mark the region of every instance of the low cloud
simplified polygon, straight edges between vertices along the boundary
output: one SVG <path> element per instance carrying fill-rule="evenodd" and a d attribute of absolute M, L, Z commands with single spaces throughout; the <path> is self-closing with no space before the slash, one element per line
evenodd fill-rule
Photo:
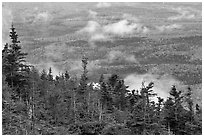
<path fill-rule="evenodd" d="M 146 74 L 142 74 L 144 75 L 138 74 L 131 74 L 127 76 L 124 80 L 126 85 L 128 85 L 130 90 L 136 89 L 134 90 L 140 90 L 142 86 L 142 83 L 143 81 L 146 87 L 150 82 L 152 82 L 154 83 L 153 92 L 158 94 L 157 95 L 159 96 L 166 99 L 169 95 L 171 88 L 174 84 L 176 86 L 179 91 L 180 89 L 178 88 L 184 88 L 184 85 L 179 81 L 172 76 L 170 75 L 160 75 L 148 73 Z"/>
<path fill-rule="evenodd" d="M 103 34 L 101 33 L 97 33 L 99 34 L 95 34 L 90 37 L 90 41 L 105 41 L 109 40 L 109 38 Z"/>
<path fill-rule="evenodd" d="M 51 66 L 52 72 L 52 74 L 54 77 L 58 75 L 63 72 L 63 71 L 56 67 L 55 63 L 50 61 L 47 62 L 39 62 L 38 64 L 34 64 L 30 63 L 30 65 L 32 65 L 36 67 L 39 71 L 40 72 L 42 72 L 43 68 L 46 72 L 47 74 Z"/>
<path fill-rule="evenodd" d="M 98 22 L 94 21 L 89 21 L 85 27 L 78 32 L 81 33 L 86 33 L 88 35 L 89 39 L 90 42 L 97 41 L 101 41 L 108 40 L 108 38 L 104 33 L 102 29 L 102 27 Z"/>
<path fill-rule="evenodd" d="M 182 25 L 176 24 L 170 24 L 172 25 L 168 25 L 156 26 L 156 29 L 160 31 L 160 32 L 171 31 L 179 29 L 183 28 L 182 27 Z"/>
<path fill-rule="evenodd" d="M 107 56 L 107 59 L 109 63 L 118 62 L 124 62 L 122 61 L 133 63 L 139 63 L 135 57 L 134 55 L 122 52 L 118 50 L 113 50 L 109 52 Z"/>
<path fill-rule="evenodd" d="M 125 35 L 138 34 L 146 33 L 150 30 L 147 27 L 139 23 L 134 23 L 136 22 L 129 21 L 125 19 L 123 20 L 122 20 L 118 22 L 110 24 L 103 26 L 103 29 L 105 33 L 115 35 L 121 36 Z"/>
<path fill-rule="evenodd" d="M 53 20 L 53 16 L 47 11 L 40 11 L 38 7 L 35 7 L 34 10 L 26 10 L 22 13 L 21 17 L 24 22 L 32 24 L 37 24 L 37 25 L 41 24 L 45 24 Z"/>
<path fill-rule="evenodd" d="M 178 14 L 179 15 L 169 17 L 168 20 L 175 20 L 188 19 L 192 19 L 196 18 L 197 15 L 198 17 L 199 13 L 201 16 L 201 12 L 197 10 L 191 8 L 185 7 L 180 7 L 176 8 L 172 8 L 172 10 L 177 12 Z"/>
<path fill-rule="evenodd" d="M 111 3 L 104 2 L 100 2 L 95 6 L 98 8 L 106 8 L 111 6 Z"/>
<path fill-rule="evenodd" d="M 86 32 L 91 34 L 94 33 L 101 31 L 101 26 L 98 22 L 94 21 L 88 21 L 87 25 L 82 29 L 81 28 L 80 32 Z"/>
<path fill-rule="evenodd" d="M 111 37 L 118 36 L 126 36 L 134 34 L 142 34 L 147 33 L 149 32 L 149 28 L 146 27 L 141 24 L 132 22 L 125 19 L 123 20 L 118 21 L 120 22 L 111 23 L 104 25 L 99 24 L 97 21 L 88 21 L 87 25 L 78 32 L 80 33 L 84 33 L 88 34 L 90 42 L 91 41 L 98 41 L 103 40 L 101 41 L 107 40 L 111 40 Z"/>
<path fill-rule="evenodd" d="M 46 70 L 49 70 L 50 66 L 52 70 L 52 75 L 55 76 L 59 75 L 61 73 L 59 72 L 63 72 L 61 71 L 57 68 L 55 67 L 56 65 L 51 62 L 47 62 L 49 63 L 46 63 Z"/>
<path fill-rule="evenodd" d="M 35 17 L 34 21 L 32 22 L 37 23 L 41 22 L 42 23 L 50 21 L 52 18 L 52 16 L 47 12 L 42 12 L 38 13 Z"/>
<path fill-rule="evenodd" d="M 107 33 L 118 35 L 132 34 L 138 27 L 140 27 L 139 25 L 135 23 L 131 23 L 126 20 L 121 20 L 121 21 L 111 24 L 109 24 L 105 26 L 104 27 L 104 31 Z"/>
<path fill-rule="evenodd" d="M 89 17 L 92 18 L 96 18 L 96 17 L 98 13 L 94 11 L 90 10 L 88 11 L 89 13 Z"/>

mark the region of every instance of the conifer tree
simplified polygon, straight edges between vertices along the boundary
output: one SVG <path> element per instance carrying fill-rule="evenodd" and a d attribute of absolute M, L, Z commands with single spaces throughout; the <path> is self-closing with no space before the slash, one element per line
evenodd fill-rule
<path fill-rule="evenodd" d="M 82 120 L 87 120 L 88 117 L 87 116 L 89 111 L 88 106 L 90 96 L 87 85 L 88 81 L 87 83 L 88 78 L 87 74 L 88 74 L 87 66 L 88 62 L 88 58 L 84 57 L 82 59 L 82 64 L 83 72 L 81 76 L 81 77 L 77 91 L 76 98 L 75 97 L 76 101 L 75 103 L 76 107 L 75 107 L 77 111 L 76 113 L 76 117 L 78 117 L 78 119 L 84 121 Z"/>
<path fill-rule="evenodd" d="M 20 41 L 18 39 L 18 35 L 12 23 L 10 35 L 11 41 L 12 42 L 8 47 L 8 44 L 6 44 L 2 52 L 3 52 L 2 57 L 3 55 L 3 65 L 2 63 L 3 73 L 4 73 L 6 77 L 6 81 L 7 81 L 9 86 L 16 89 L 17 92 L 19 96 L 24 96 L 25 93 L 22 93 L 26 91 L 22 91 L 28 84 L 28 82 L 27 77 L 28 79 L 29 66 L 25 64 L 25 58 L 27 54 L 28 53 L 23 53 L 21 50 L 21 46 L 19 45 Z"/>
<path fill-rule="evenodd" d="M 2 70 L 3 74 L 9 73 L 7 72 L 10 67 L 9 64 L 8 60 L 9 50 L 8 44 L 7 42 L 4 46 L 4 49 L 2 51 Z"/>
<path fill-rule="evenodd" d="M 183 101 L 183 97 L 182 92 L 177 90 L 175 86 L 174 85 L 171 89 L 170 93 L 171 97 L 165 102 L 164 108 L 164 117 L 166 125 L 166 127 L 170 127 L 171 131 L 175 134 L 186 134 L 185 131 L 185 123 L 187 120 L 186 115 L 186 111 L 183 107 L 182 105 Z"/>
<path fill-rule="evenodd" d="M 158 101 L 156 109 L 156 118 L 159 124 L 160 124 L 161 118 L 162 102 L 163 104 L 164 99 L 160 97 L 156 97 L 158 98 Z"/>
<path fill-rule="evenodd" d="M 104 77 L 102 73 L 99 80 L 99 84 L 102 84 L 104 81 Z"/>
<path fill-rule="evenodd" d="M 48 81 L 52 82 L 53 80 L 52 70 L 50 66 L 48 74 Z"/>
<path fill-rule="evenodd" d="M 67 70 L 65 73 L 65 80 L 67 81 L 70 77 L 70 76 Z"/>
<path fill-rule="evenodd" d="M 118 80 L 117 84 L 116 82 L 115 88 L 113 93 L 115 96 L 113 97 L 115 97 L 114 101 L 115 99 L 114 103 L 115 105 L 118 109 L 123 111 L 124 109 L 125 111 L 125 107 L 127 102 L 125 97 L 128 91 L 126 88 L 127 88 L 124 83 L 124 80 Z"/>
<path fill-rule="evenodd" d="M 78 92 L 83 93 L 84 93 L 87 87 L 87 82 L 88 78 L 87 74 L 88 74 L 87 66 L 88 62 L 88 58 L 84 57 L 82 59 L 82 64 L 83 72 L 81 76 L 80 83 L 80 91 Z"/>
<path fill-rule="evenodd" d="M 192 123 L 194 119 L 193 117 L 194 117 L 193 103 L 192 94 L 191 88 L 189 87 L 188 86 L 188 90 L 185 96 L 186 101 L 188 109 L 190 110 L 188 111 L 189 119 L 190 123 Z"/>
<path fill-rule="evenodd" d="M 105 110 L 111 108 L 111 103 L 112 99 L 110 93 L 108 91 L 107 86 L 105 82 L 103 82 L 102 84 L 101 82 L 100 96 L 101 94 L 100 99 L 102 110 L 102 112 L 105 108 Z"/>
<path fill-rule="evenodd" d="M 42 80 L 46 80 L 47 79 L 47 75 L 45 69 L 43 69 L 41 73 L 40 79 L 41 78 Z"/>

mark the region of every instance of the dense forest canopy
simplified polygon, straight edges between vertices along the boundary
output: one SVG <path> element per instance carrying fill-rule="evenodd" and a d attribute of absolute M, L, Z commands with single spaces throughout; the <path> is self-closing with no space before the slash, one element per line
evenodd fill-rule
<path fill-rule="evenodd" d="M 52 69 L 39 71 L 33 66 L 25 62 L 26 54 L 22 52 L 18 35 L 13 25 L 10 32 L 11 43 L 6 43 L 2 51 L 2 128 L 3 134 L 10 135 L 30 135 L 45 134 L 50 135 L 55 134 L 67 135 L 71 134 L 88 135 L 119 135 L 123 134 L 128 135 L 168 135 L 172 134 L 177 135 L 189 135 L 202 134 L 202 109 L 199 105 L 194 103 L 192 96 L 193 89 L 189 88 L 184 92 L 177 89 L 174 85 L 169 92 L 169 96 L 166 100 L 156 95 L 156 91 L 151 90 L 155 83 L 151 82 L 146 85 L 141 82 L 141 89 L 129 90 L 123 79 L 118 74 L 113 74 L 106 79 L 102 73 L 98 80 L 97 86 L 92 83 L 88 82 L 88 72 L 87 65 L 89 62 L 88 58 L 82 57 L 82 72 L 81 77 L 72 76 L 68 70 L 59 75 L 53 76 Z M 153 101 L 151 97 L 157 97 L 158 101 Z"/>

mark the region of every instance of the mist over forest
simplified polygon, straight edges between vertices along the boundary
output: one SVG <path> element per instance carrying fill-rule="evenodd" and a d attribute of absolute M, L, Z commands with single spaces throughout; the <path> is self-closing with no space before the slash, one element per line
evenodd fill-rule
<path fill-rule="evenodd" d="M 59 2 L 55 3 L 19 3 L 3 2 L 2 7 L 2 120 L 3 134 L 63 134 L 86 134 L 119 135 L 123 134 L 132 135 L 143 135 L 172 134 L 176 135 L 187 134 L 202 134 L 202 37 L 202 3 L 197 2 L 193 3 L 125 3 L 114 2 L 84 3 Z"/>

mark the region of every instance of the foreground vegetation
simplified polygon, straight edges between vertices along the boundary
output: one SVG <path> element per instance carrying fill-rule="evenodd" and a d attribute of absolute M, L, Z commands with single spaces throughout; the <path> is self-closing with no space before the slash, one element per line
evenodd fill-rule
<path fill-rule="evenodd" d="M 2 52 L 2 66 L 3 70 L 2 79 L 2 128 L 3 134 L 14 135 L 30 134 L 31 135 L 41 134 L 46 135 L 59 134 L 63 135 L 72 134 L 89 135 L 93 134 L 116 135 L 140 135 L 181 134 L 188 134 L 193 135 L 198 134 L 202 134 L 202 111 L 200 106 L 193 103 L 191 88 L 186 89 L 186 92 L 178 91 L 174 85 L 169 92 L 170 96 L 166 101 L 159 96 L 157 102 L 152 101 L 151 98 L 156 96 L 156 91 L 152 90 L 154 84 L 150 83 L 146 86 L 142 83 L 142 88 L 138 90 L 129 91 L 123 80 L 118 75 L 114 74 L 105 79 L 102 73 L 98 81 L 100 86 L 96 87 L 88 83 L 88 72 L 87 68 L 88 60 L 85 56 L 82 60 L 82 66 L 83 72 L 80 78 L 72 77 L 66 70 L 66 72 L 54 77 L 50 68 L 47 74 L 46 69 L 40 73 L 36 68 L 25 63 L 26 54 L 21 52 L 21 49 L 15 29 L 12 25 L 10 36 L 13 43 L 6 44 Z"/>

